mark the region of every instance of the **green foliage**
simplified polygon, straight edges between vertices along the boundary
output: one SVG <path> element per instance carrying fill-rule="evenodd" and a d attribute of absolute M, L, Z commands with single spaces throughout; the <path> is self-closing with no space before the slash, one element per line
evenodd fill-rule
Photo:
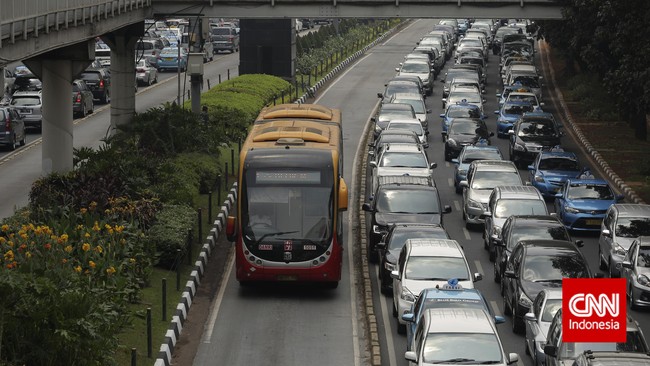
<path fill-rule="evenodd" d="M 159 166 L 157 183 L 153 185 L 152 190 L 158 194 L 162 201 L 171 203 L 192 205 L 194 197 L 200 193 L 207 193 L 215 184 L 216 176 L 221 172 L 217 165 L 218 161 L 218 156 L 194 153 L 189 154 L 181 154 L 172 159 L 167 160 Z"/>
<path fill-rule="evenodd" d="M 166 204 L 157 216 L 157 222 L 154 224 L 149 232 L 149 239 L 156 248 L 157 253 L 158 265 L 164 267 L 172 269 L 179 258 L 183 258 L 187 248 L 188 230 L 192 228 L 197 218 L 196 211 L 188 205 L 170 205 Z"/>
<path fill-rule="evenodd" d="M 288 89 L 289 83 L 282 79 L 275 76 L 260 74 L 246 74 L 224 82 L 216 86 L 207 93 L 229 91 L 248 94 L 260 97 L 264 102 L 265 104 L 271 101 L 283 91 Z"/>
<path fill-rule="evenodd" d="M 603 86 L 602 83 L 597 76 L 587 73 L 581 73 L 570 78 L 567 83 L 570 98 L 581 103 L 584 108 L 583 112 L 587 118 L 591 119 L 610 120 L 614 120 L 617 118 L 615 101 Z"/>

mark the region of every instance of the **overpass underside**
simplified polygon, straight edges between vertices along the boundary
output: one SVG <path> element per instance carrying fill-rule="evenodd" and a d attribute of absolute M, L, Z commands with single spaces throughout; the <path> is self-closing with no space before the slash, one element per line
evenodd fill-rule
<path fill-rule="evenodd" d="M 202 14 L 207 17 L 226 18 L 387 18 L 397 17 L 410 18 L 515 18 L 540 19 L 562 19 L 561 4 L 555 0 L 436 0 L 432 1 L 420 0 L 322 0 L 239 0 L 235 1 L 215 0 L 153 0 L 151 10 L 152 16 L 181 15 L 181 14 L 194 15 Z"/>

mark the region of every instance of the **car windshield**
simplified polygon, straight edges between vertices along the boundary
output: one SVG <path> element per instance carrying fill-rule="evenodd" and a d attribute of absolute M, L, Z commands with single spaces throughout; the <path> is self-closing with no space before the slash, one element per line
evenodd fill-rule
<path fill-rule="evenodd" d="M 423 214 L 427 213 L 436 214 L 440 212 L 440 203 L 437 195 L 430 189 L 423 190 L 407 189 L 385 190 L 381 190 L 377 198 L 376 208 L 377 212 L 386 213 L 406 213 Z"/>
<path fill-rule="evenodd" d="M 459 134 L 462 135 L 475 135 L 480 134 L 482 128 L 480 124 L 472 121 L 463 121 L 455 120 L 449 128 L 449 135 Z"/>
<path fill-rule="evenodd" d="M 419 140 L 417 136 L 404 134 L 389 134 L 385 135 L 382 133 L 377 141 L 376 146 L 384 145 L 388 143 L 413 143 L 418 144 Z"/>
<path fill-rule="evenodd" d="M 528 102 L 534 105 L 538 105 L 537 99 L 535 95 L 517 94 L 512 93 L 514 94 L 509 95 L 509 100 L 514 101 L 521 101 Z"/>
<path fill-rule="evenodd" d="M 639 247 L 636 266 L 637 265 L 638 267 L 642 267 L 646 268 L 650 267 L 650 247 L 646 246 L 644 247 Z"/>
<path fill-rule="evenodd" d="M 465 260 L 461 257 L 422 256 L 410 256 L 405 265 L 405 270 L 404 278 L 414 280 L 445 281 L 452 278 L 456 278 L 460 281 L 466 281 L 470 279 Z"/>
<path fill-rule="evenodd" d="M 473 64 L 483 66 L 483 59 L 475 58 L 462 58 L 459 63 L 462 64 Z"/>
<path fill-rule="evenodd" d="M 475 38 L 464 38 L 459 44 L 459 48 L 471 46 L 469 47 L 483 47 L 483 44 L 479 39 Z"/>
<path fill-rule="evenodd" d="M 513 85 L 515 83 L 519 83 L 523 85 L 524 86 L 532 88 L 539 88 L 539 80 L 537 76 L 516 76 L 512 81 Z"/>
<path fill-rule="evenodd" d="M 521 137 L 531 137 L 529 138 L 540 137 L 555 136 L 555 124 L 551 121 L 536 121 L 532 122 L 521 122 L 518 134 Z"/>
<path fill-rule="evenodd" d="M 521 185 L 522 183 L 519 174 L 515 171 L 511 172 L 503 171 L 476 171 L 473 177 L 471 188 L 480 190 L 487 189 L 492 190 L 495 186 L 502 185 Z"/>
<path fill-rule="evenodd" d="M 542 283 L 546 281 L 560 281 L 564 278 L 589 278 L 589 273 L 584 262 L 580 256 L 576 255 L 534 255 L 529 253 L 524 258 L 524 262 L 521 269 L 522 279 L 526 281 L 537 282 Z"/>
<path fill-rule="evenodd" d="M 633 238 L 644 236 L 650 236 L 650 217 L 619 217 L 616 223 L 616 236 L 622 237 Z"/>
<path fill-rule="evenodd" d="M 29 106 L 40 105 L 41 103 L 40 98 L 38 97 L 14 97 L 11 101 L 11 105 L 20 106 Z"/>
<path fill-rule="evenodd" d="M 546 158 L 541 160 L 540 160 L 538 168 L 540 170 L 570 171 L 580 171 L 577 161 L 572 159 L 566 158 Z"/>
<path fill-rule="evenodd" d="M 506 218 L 513 215 L 546 215 L 547 213 L 546 203 L 542 200 L 534 199 L 499 199 L 495 208 L 494 216 L 500 218 Z"/>
<path fill-rule="evenodd" d="M 447 117 L 454 118 L 481 118 L 481 113 L 479 108 L 470 107 L 456 106 L 451 106 L 447 113 Z"/>
<path fill-rule="evenodd" d="M 390 129 L 402 129 L 409 130 L 415 132 L 418 136 L 422 136 L 424 133 L 421 124 L 413 123 L 407 123 L 391 122 L 389 126 Z"/>
<path fill-rule="evenodd" d="M 411 110 L 407 110 L 403 109 L 404 110 L 394 110 L 384 111 L 380 112 L 378 116 L 378 120 L 387 121 L 398 118 L 416 118 L 416 117 L 415 113 Z"/>
<path fill-rule="evenodd" d="M 502 158 L 501 154 L 495 149 L 482 149 L 480 150 L 472 150 L 466 151 L 462 158 L 461 163 L 465 164 L 469 164 L 473 161 L 480 160 L 501 160 Z"/>
<path fill-rule="evenodd" d="M 396 93 L 414 93 L 419 94 L 420 92 L 419 88 L 416 84 L 404 83 L 395 83 L 391 84 L 389 83 L 387 87 L 385 92 L 384 97 L 389 97 Z"/>
<path fill-rule="evenodd" d="M 416 114 L 425 114 L 426 112 L 425 106 L 424 102 L 420 99 L 396 99 L 395 98 L 394 103 L 401 103 L 410 104 L 413 108 Z"/>
<path fill-rule="evenodd" d="M 562 343 L 558 355 L 560 359 L 575 359 L 578 355 L 583 354 L 586 350 L 597 351 L 630 352 L 643 353 L 648 352 L 644 339 L 640 332 L 636 331 L 627 331 L 626 343 L 586 343 L 588 342 L 574 343 L 568 342 Z"/>
<path fill-rule="evenodd" d="M 533 111 L 533 105 L 531 104 L 509 104 L 509 103 L 504 106 L 503 110 L 504 114 L 517 115 L 521 115 L 524 113 Z"/>
<path fill-rule="evenodd" d="M 421 238 L 434 239 L 447 239 L 449 238 L 444 229 L 440 228 L 439 230 L 433 229 L 429 229 L 427 230 L 420 228 L 417 230 L 401 230 L 397 229 L 393 231 L 388 244 L 388 250 L 400 250 L 405 244 L 407 239 L 417 239 Z"/>
<path fill-rule="evenodd" d="M 507 248 L 511 250 L 518 242 L 531 239 L 548 240 L 555 240 L 570 241 L 568 233 L 565 227 L 559 223 L 555 226 L 542 225 L 528 226 L 516 226 L 511 229 L 510 239 L 508 241 Z"/>
<path fill-rule="evenodd" d="M 154 47 L 153 43 L 147 42 L 139 42 L 138 41 L 136 50 L 150 50 L 154 49 Z"/>
<path fill-rule="evenodd" d="M 482 100 L 481 96 L 477 93 L 467 92 L 469 93 L 463 92 L 454 92 L 449 95 L 448 102 L 451 104 L 465 100 L 469 103 L 476 104 L 481 104 Z"/>
<path fill-rule="evenodd" d="M 214 35 L 230 35 L 231 33 L 231 29 L 227 28 L 212 28 L 211 32 L 213 36 Z"/>
<path fill-rule="evenodd" d="M 546 322 L 551 322 L 557 311 L 561 308 L 562 304 L 562 299 L 547 299 L 546 302 L 545 307 L 544 307 L 542 312 L 541 321 Z"/>
<path fill-rule="evenodd" d="M 498 340 L 495 334 L 487 333 L 428 333 L 424 342 L 422 355 L 423 359 L 423 363 L 432 364 L 449 364 L 459 362 L 453 360 L 471 360 L 471 364 L 479 364 L 502 363 L 502 351 Z"/>
<path fill-rule="evenodd" d="M 406 62 L 408 63 L 403 63 L 401 70 L 401 72 L 410 73 L 428 73 L 430 72 L 430 68 L 428 64 L 427 63 L 419 62 Z"/>
<path fill-rule="evenodd" d="M 382 156 L 381 160 L 378 165 L 381 167 L 405 167 L 422 168 L 426 168 L 427 164 L 425 156 L 421 153 L 417 152 L 394 152 L 386 151 Z"/>
<path fill-rule="evenodd" d="M 610 200 L 614 199 L 614 194 L 608 184 L 577 184 L 572 184 L 568 187 L 567 198 L 575 200 L 581 199 L 590 200 Z"/>

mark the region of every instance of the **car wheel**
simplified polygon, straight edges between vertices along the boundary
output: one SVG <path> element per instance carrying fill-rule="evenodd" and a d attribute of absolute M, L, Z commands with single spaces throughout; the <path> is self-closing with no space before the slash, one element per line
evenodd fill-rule
<path fill-rule="evenodd" d="M 512 311 L 512 329 L 513 333 L 517 334 L 521 334 L 523 330 L 524 326 L 523 322 L 523 318 L 519 318 L 517 314 L 517 305 L 512 303 L 511 307 Z"/>
<path fill-rule="evenodd" d="M 455 193 L 457 194 L 461 194 L 462 192 L 462 188 L 459 187 L 461 186 L 456 185 L 455 189 Z"/>
<path fill-rule="evenodd" d="M 22 139 L 19 141 L 20 145 L 21 146 L 25 146 L 26 142 L 26 133 L 25 128 L 23 128 L 22 133 Z"/>
<path fill-rule="evenodd" d="M 602 255 L 602 251 L 599 244 L 598 258 L 599 256 L 599 269 L 604 271 L 608 269 L 607 263 L 604 260 Z"/>
<path fill-rule="evenodd" d="M 496 258 L 496 253 L 493 247 L 488 244 L 488 248 L 489 258 L 490 262 L 495 262 Z"/>
<path fill-rule="evenodd" d="M 149 76 L 147 85 L 150 86 L 152 85 L 154 81 L 151 79 L 151 76 Z"/>
<path fill-rule="evenodd" d="M 84 103 L 82 103 L 82 107 L 81 118 L 85 118 L 86 117 L 88 113 L 87 112 L 86 104 Z"/>
<path fill-rule="evenodd" d="M 154 77 L 153 84 L 156 84 L 158 81 L 157 76 L 157 72 L 156 75 Z"/>
<path fill-rule="evenodd" d="M 633 289 L 630 285 L 629 292 L 628 301 L 630 305 L 630 309 L 635 310 L 639 309 L 638 308 L 638 307 L 635 303 L 634 298 L 634 294 Z"/>
<path fill-rule="evenodd" d="M 614 269 L 615 265 L 612 265 L 612 260 L 610 256 L 609 263 L 609 267 L 608 265 L 609 271 L 608 270 L 610 279 L 611 278 L 616 278 L 620 276 L 614 273 Z"/>
<path fill-rule="evenodd" d="M 368 262 L 371 263 L 375 264 L 378 263 L 379 259 L 378 252 L 377 254 L 376 250 L 372 250 L 368 249 Z"/>
<path fill-rule="evenodd" d="M 16 149 L 17 145 L 16 138 L 15 134 L 12 135 L 12 140 L 9 145 L 9 149 L 10 151 L 14 151 Z"/>
<path fill-rule="evenodd" d="M 110 98 L 108 90 L 106 90 L 102 98 L 102 102 L 103 104 L 107 104 L 110 103 Z"/>

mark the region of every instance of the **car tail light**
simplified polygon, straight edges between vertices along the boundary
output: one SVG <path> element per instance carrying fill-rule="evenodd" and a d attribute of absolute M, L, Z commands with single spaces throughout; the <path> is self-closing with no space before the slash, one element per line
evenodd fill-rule
<path fill-rule="evenodd" d="M 77 93 L 76 96 L 76 102 L 79 103 L 81 102 L 81 93 Z"/>
<path fill-rule="evenodd" d="M 146 71 L 142 68 L 137 68 L 136 71 L 140 73 L 142 73 Z"/>
<path fill-rule="evenodd" d="M 100 78 L 99 87 L 99 88 L 103 88 L 104 86 L 104 80 L 101 80 Z"/>
<path fill-rule="evenodd" d="M 7 116 L 5 122 L 5 131 L 11 131 L 11 121 L 8 115 Z"/>

